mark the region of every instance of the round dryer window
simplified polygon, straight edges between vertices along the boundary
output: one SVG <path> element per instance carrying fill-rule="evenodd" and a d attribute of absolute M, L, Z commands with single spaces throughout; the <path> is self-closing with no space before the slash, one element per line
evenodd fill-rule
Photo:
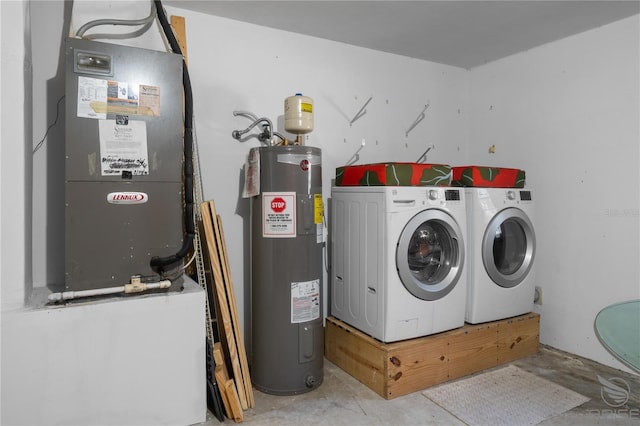
<path fill-rule="evenodd" d="M 421 212 L 412 218 L 406 225 L 399 238 L 396 253 L 396 266 L 400 279 L 407 290 L 416 297 L 425 300 L 437 300 L 448 294 L 456 285 L 461 275 L 464 258 L 464 251 L 461 231 L 455 220 L 450 215 L 440 210 L 430 209 Z"/>
<path fill-rule="evenodd" d="M 535 236 L 532 224 L 527 216 L 522 210 L 515 208 L 507 208 L 495 215 L 488 225 L 484 236 L 482 249 L 483 263 L 488 274 L 495 283 L 502 287 L 510 288 L 520 284 L 526 277 L 532 265 L 535 248 Z"/>

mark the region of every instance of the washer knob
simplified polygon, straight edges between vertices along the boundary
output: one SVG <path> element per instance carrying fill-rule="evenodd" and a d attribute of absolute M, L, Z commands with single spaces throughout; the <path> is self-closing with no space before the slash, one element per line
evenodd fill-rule
<path fill-rule="evenodd" d="M 512 201 L 516 199 L 516 195 L 515 191 L 507 191 L 507 199 Z"/>
<path fill-rule="evenodd" d="M 438 191 L 434 189 L 430 189 L 428 193 L 428 198 L 431 200 L 437 200 L 438 198 Z"/>

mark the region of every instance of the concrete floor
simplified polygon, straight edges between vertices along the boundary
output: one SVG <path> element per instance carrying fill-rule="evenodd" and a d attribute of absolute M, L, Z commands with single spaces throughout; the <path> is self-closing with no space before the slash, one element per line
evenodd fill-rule
<path fill-rule="evenodd" d="M 447 425 L 465 425 L 460 420 L 427 398 L 419 391 L 387 401 L 325 358 L 323 384 L 312 392 L 294 396 L 273 396 L 254 390 L 255 407 L 244 412 L 244 423 L 254 425 Z M 544 421 L 542 425 L 640 425 L 640 376 L 632 375 L 565 352 L 541 345 L 539 353 L 513 362 L 515 366 L 586 396 L 589 401 L 565 413 Z M 607 405 L 601 395 L 602 386 L 598 381 L 598 375 L 608 378 L 616 377 L 625 380 L 631 389 L 631 396 L 624 406 L 614 409 Z M 209 413 L 206 425 L 221 424 L 218 420 Z M 225 419 L 224 424 L 234 424 L 233 420 Z"/>

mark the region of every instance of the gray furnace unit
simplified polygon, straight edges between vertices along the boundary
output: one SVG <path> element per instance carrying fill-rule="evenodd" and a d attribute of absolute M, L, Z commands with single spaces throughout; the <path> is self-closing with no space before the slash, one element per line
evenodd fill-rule
<path fill-rule="evenodd" d="M 303 146 L 271 146 L 251 149 L 248 162 L 259 166 L 250 179 L 259 179 L 260 194 L 252 198 L 251 206 L 252 360 L 252 380 L 255 387 L 266 394 L 289 395 L 307 392 L 319 387 L 323 379 L 324 340 L 322 294 L 323 213 L 321 167 L 321 152 L 319 148 Z"/>
<path fill-rule="evenodd" d="M 98 289 L 123 285 L 130 282 L 132 276 L 141 275 L 143 280 L 157 280 L 158 276 L 149 265 L 152 257 L 169 256 L 180 249 L 183 239 L 183 198 L 182 193 L 183 133 L 183 68 L 182 56 L 175 54 L 78 39 L 68 39 L 66 46 L 65 235 L 65 290 L 70 291 Z M 166 272 L 165 279 L 173 273 L 171 289 L 180 288 L 182 281 L 181 262 Z"/>

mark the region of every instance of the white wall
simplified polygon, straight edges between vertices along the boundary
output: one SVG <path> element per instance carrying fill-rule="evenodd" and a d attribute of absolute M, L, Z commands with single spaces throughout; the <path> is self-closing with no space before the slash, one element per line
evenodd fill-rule
<path fill-rule="evenodd" d="M 476 68 L 471 73 L 471 135 L 469 157 L 475 163 L 523 168 L 527 173 L 527 186 L 533 189 L 536 199 L 535 221 L 537 236 L 536 271 L 538 284 L 543 290 L 543 303 L 541 307 L 541 342 L 615 367 L 622 367 L 600 344 L 594 332 L 594 319 L 601 309 L 613 303 L 640 298 L 639 248 L 640 144 L 640 91 L 639 16 L 624 20 Z M 488 147 L 495 144 L 496 154 L 488 154 Z"/>
<path fill-rule="evenodd" d="M 0 2 L 1 25 L 0 29 L 2 59 L 1 63 L 0 90 L 2 118 L 0 123 L 1 139 L 0 149 L 1 169 L 0 195 L 2 202 L 0 211 L 1 219 L 0 226 L 2 241 L 0 248 L 0 295 L 2 311 L 22 307 L 26 295 L 31 287 L 31 169 L 31 158 L 30 141 L 32 137 L 31 91 L 32 87 L 31 80 L 32 73 L 29 18 L 29 3 L 20 1 Z"/>

